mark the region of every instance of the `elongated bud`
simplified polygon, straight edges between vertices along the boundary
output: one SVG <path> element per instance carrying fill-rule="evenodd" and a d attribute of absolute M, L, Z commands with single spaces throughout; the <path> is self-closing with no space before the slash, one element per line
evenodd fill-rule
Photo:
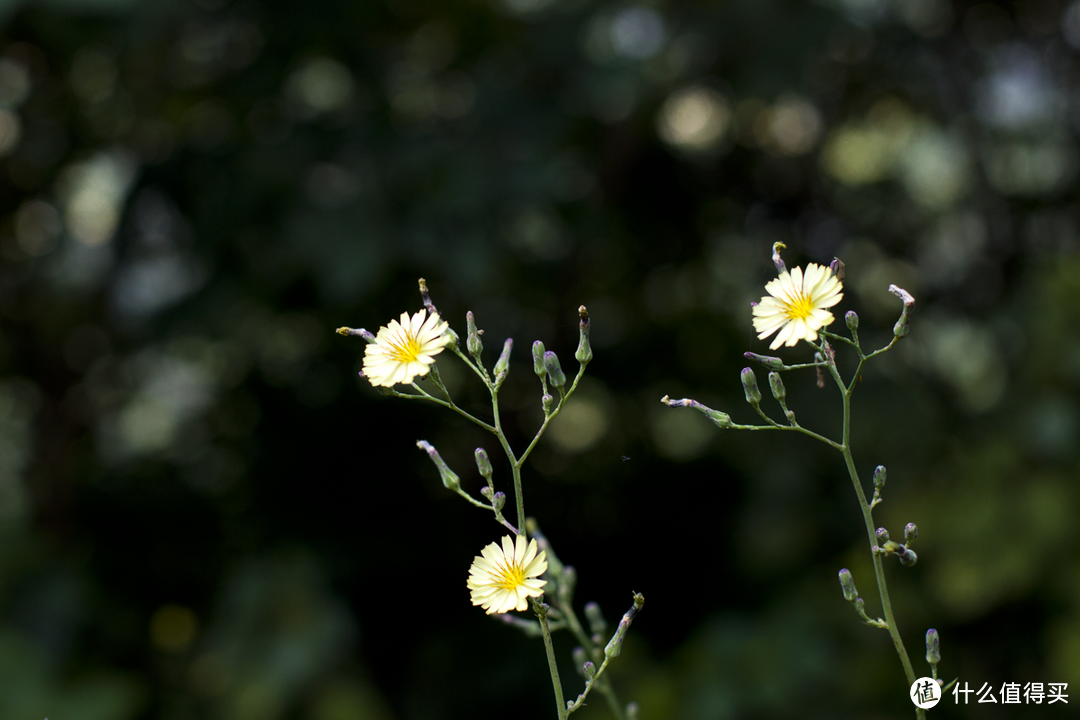
<path fill-rule="evenodd" d="M 893 329 L 895 338 L 903 338 L 909 333 L 909 319 L 910 311 L 915 302 L 914 298 L 905 290 L 895 285 L 889 285 L 889 292 L 900 298 L 904 305 L 900 316 Z"/>
<path fill-rule="evenodd" d="M 786 398 L 786 389 L 778 372 L 771 371 L 768 376 L 771 391 L 774 397 L 779 402 L 783 403 Z"/>
<path fill-rule="evenodd" d="M 426 441 L 421 440 L 417 442 L 417 446 L 426 452 L 437 467 L 444 487 L 455 491 L 460 488 L 459 476 L 450 469 L 443 460 L 436 449 Z"/>
<path fill-rule="evenodd" d="M 670 407 L 691 407 L 701 412 L 720 428 L 725 429 L 734 425 L 731 421 L 730 416 L 725 413 L 710 408 L 695 400 L 687 398 L 676 400 L 671 399 L 665 395 L 660 401 Z"/>
<path fill-rule="evenodd" d="M 875 468 L 873 476 L 873 482 L 876 489 L 882 489 L 886 483 L 886 467 L 880 465 Z"/>
<path fill-rule="evenodd" d="M 887 530 L 883 527 L 876 529 L 876 537 L 878 541 L 879 545 L 883 546 L 890 541 L 890 536 Z"/>
<path fill-rule="evenodd" d="M 504 343 L 502 352 L 494 368 L 495 381 L 498 385 L 503 381 L 508 373 L 510 358 L 510 354 L 513 346 L 513 342 L 512 338 L 508 338 Z"/>
<path fill-rule="evenodd" d="M 926 632 L 926 660 L 931 666 L 935 666 L 939 663 L 941 658 L 940 651 L 940 641 L 938 631 L 932 628 Z"/>
<path fill-rule="evenodd" d="M 752 352 L 745 352 L 743 357 L 758 362 L 770 370 L 781 370 L 784 366 L 783 361 L 777 357 L 760 355 Z"/>
<path fill-rule="evenodd" d="M 845 321 L 846 325 L 850 331 L 856 331 L 859 326 L 859 317 L 855 311 L 847 311 L 845 315 Z"/>
<path fill-rule="evenodd" d="M 506 497 L 504 493 L 500 491 L 495 493 L 491 499 L 491 503 L 494 510 L 499 511 L 505 506 Z"/>
<path fill-rule="evenodd" d="M 773 246 L 772 260 L 778 273 L 783 273 L 787 272 L 786 266 L 780 256 L 780 249 L 786 248 L 785 244 L 781 242 L 776 242 Z"/>
<path fill-rule="evenodd" d="M 556 353 L 552 351 L 546 351 L 543 356 L 544 364 L 548 375 L 548 379 L 552 386 L 558 388 L 562 388 L 566 383 L 566 378 Z"/>
<path fill-rule="evenodd" d="M 533 343 L 532 347 L 533 363 L 534 373 L 542 379 L 546 377 L 547 372 L 544 363 L 545 345 L 539 340 Z"/>
<path fill-rule="evenodd" d="M 904 535 L 906 544 L 909 544 L 917 538 L 918 532 L 917 526 L 913 523 L 909 523 L 905 526 Z"/>
<path fill-rule="evenodd" d="M 591 321 L 585 306 L 581 305 L 579 308 L 579 345 L 575 354 L 575 359 L 582 365 L 586 365 L 592 360 L 593 356 L 590 340 L 590 333 Z"/>
<path fill-rule="evenodd" d="M 605 658 L 612 658 L 621 654 L 622 642 L 633 620 L 643 607 L 644 601 L 644 597 L 639 593 L 634 593 L 634 601 L 632 607 L 625 613 L 618 626 L 615 633 L 605 648 Z"/>
<path fill-rule="evenodd" d="M 467 347 L 469 354 L 476 358 L 482 353 L 483 345 L 480 337 L 481 333 L 477 328 L 473 312 L 468 310 L 466 317 L 467 319 Z"/>
<path fill-rule="evenodd" d="M 744 389 L 746 401 L 753 406 L 759 405 L 761 399 L 761 394 L 757 384 L 756 377 L 752 369 L 747 367 L 741 371 L 741 381 Z"/>
<path fill-rule="evenodd" d="M 369 331 L 363 328 L 358 328 L 340 327 L 336 329 L 337 333 L 344 336 L 360 336 L 367 342 L 370 344 L 375 342 L 375 336 Z"/>
<path fill-rule="evenodd" d="M 588 656 L 584 648 L 580 646 L 575 646 L 572 651 L 572 658 L 574 666 L 578 669 L 579 674 L 584 674 L 583 669 L 586 662 L 589 662 Z"/>
<path fill-rule="evenodd" d="M 582 671 L 585 678 L 587 682 L 591 682 L 594 678 L 596 673 L 596 669 L 594 663 L 591 661 L 586 661 L 582 667 Z"/>
<path fill-rule="evenodd" d="M 845 265 L 838 257 L 834 257 L 833 261 L 828 265 L 833 274 L 839 281 L 843 281 L 845 276 Z"/>
<path fill-rule="evenodd" d="M 852 575 L 848 569 L 844 568 L 839 571 L 839 579 L 845 600 L 849 602 L 854 602 L 859 596 Z"/>
<path fill-rule="evenodd" d="M 486 452 L 483 448 L 477 448 L 474 453 L 475 459 L 479 473 L 487 480 L 491 479 L 493 472 L 493 468 Z"/>
<path fill-rule="evenodd" d="M 602 634 L 606 632 L 607 627 L 607 623 L 598 604 L 591 601 L 584 606 L 584 610 L 586 618 L 589 624 L 591 634 Z"/>

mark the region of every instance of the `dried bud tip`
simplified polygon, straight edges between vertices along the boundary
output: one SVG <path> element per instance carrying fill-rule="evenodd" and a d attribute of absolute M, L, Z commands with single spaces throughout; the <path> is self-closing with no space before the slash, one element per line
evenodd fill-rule
<path fill-rule="evenodd" d="M 845 265 L 838 257 L 834 257 L 833 261 L 829 264 L 829 268 L 838 281 L 843 281 L 845 276 Z"/>
<path fill-rule="evenodd" d="M 906 308 L 910 308 L 915 304 L 915 300 L 912 295 L 905 290 L 892 283 L 889 287 L 889 292 L 900 298 Z"/>

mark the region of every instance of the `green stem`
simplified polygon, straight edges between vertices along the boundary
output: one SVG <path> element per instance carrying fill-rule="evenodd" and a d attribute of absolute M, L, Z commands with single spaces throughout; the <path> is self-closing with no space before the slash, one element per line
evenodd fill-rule
<path fill-rule="evenodd" d="M 412 385 L 420 394 L 418 395 L 406 393 L 391 389 L 390 394 L 395 397 L 406 399 L 428 401 L 449 409 L 455 412 L 490 432 L 494 432 L 495 428 L 470 414 L 457 406 L 452 402 L 443 401 L 431 395 L 425 391 L 414 382 Z"/>
<path fill-rule="evenodd" d="M 568 712 L 562 689 L 549 627 L 547 620 L 547 606 L 533 599 L 533 607 L 539 621 L 545 646 L 548 663 L 556 699 L 559 720 L 567 720 Z"/>
<path fill-rule="evenodd" d="M 596 649 L 591 639 L 582 626 L 572 607 L 560 607 L 570 630 L 590 658 L 594 658 L 596 654 Z M 604 696 L 614 717 L 618 720 L 624 720 L 624 711 L 613 688 L 606 678 L 598 684 L 598 689 Z M 599 680 L 600 672 L 598 671 L 593 681 L 595 684 Z M 607 665 L 607 658 L 605 658 L 603 665 Z M 587 688 L 585 694 L 587 694 L 589 688 Z"/>
<path fill-rule="evenodd" d="M 851 398 L 863 363 L 866 359 L 856 344 L 860 359 L 859 365 L 850 383 L 845 385 L 833 363 L 828 364 L 828 369 L 841 391 L 843 402 L 843 416 L 842 441 L 839 449 L 842 455 L 860 505 L 870 546 L 873 548 L 877 546 L 876 534 L 871 507 L 866 498 L 854 461 L 850 448 L 850 412 Z M 872 552 L 873 562 L 877 585 L 887 628 L 903 667 L 909 687 L 917 680 L 897 625 L 885 577 L 882 557 L 880 553 Z M 925 711 L 916 707 L 916 713 L 919 720 L 925 720 Z M 875 355 L 890 348 L 892 343 L 878 351 Z M 824 353 L 823 346 L 820 350 Z"/>

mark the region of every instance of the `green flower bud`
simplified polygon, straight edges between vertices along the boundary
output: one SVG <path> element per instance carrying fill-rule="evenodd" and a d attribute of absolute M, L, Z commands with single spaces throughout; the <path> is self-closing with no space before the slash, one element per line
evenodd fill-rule
<path fill-rule="evenodd" d="M 753 406 L 759 405 L 761 399 L 761 394 L 756 381 L 756 377 L 752 369 L 747 367 L 741 371 L 741 380 L 745 393 L 746 401 Z"/>
<path fill-rule="evenodd" d="M 890 541 L 890 536 L 888 532 L 885 528 L 881 527 L 876 530 L 876 535 L 879 545 L 883 546 Z"/>
<path fill-rule="evenodd" d="M 483 448 L 477 448 L 474 454 L 479 473 L 487 480 L 491 479 L 493 472 L 493 468 L 486 452 Z"/>
<path fill-rule="evenodd" d="M 590 661 L 586 661 L 582 667 L 582 671 L 585 678 L 587 682 L 591 682 L 594 678 L 596 673 L 596 669 L 594 663 Z"/>
<path fill-rule="evenodd" d="M 547 372 L 544 363 L 545 345 L 539 340 L 533 343 L 532 348 L 532 352 L 534 364 L 534 373 L 542 379 L 546 377 Z"/>
<path fill-rule="evenodd" d="M 849 330 L 854 332 L 859 328 L 859 318 L 855 311 L 847 311 L 845 315 L 845 322 Z"/>
<path fill-rule="evenodd" d="M 897 551 L 900 561 L 904 566 L 909 567 L 913 566 L 917 563 L 918 557 L 914 550 L 908 548 L 902 547 Z"/>
<path fill-rule="evenodd" d="M 935 666 L 939 663 L 941 658 L 940 651 L 940 643 L 938 631 L 932 628 L 926 632 L 926 660 L 931 666 Z"/>
<path fill-rule="evenodd" d="M 469 354 L 476 358 L 482 353 L 483 345 L 480 336 L 482 331 L 478 330 L 475 321 L 474 315 L 471 311 L 467 311 L 467 347 Z"/>
<path fill-rule="evenodd" d="M 909 544 L 917 538 L 918 532 L 917 526 L 913 523 L 909 523 L 905 526 L 904 535 L 906 544 Z"/>
<path fill-rule="evenodd" d="M 489 486 L 483 486 L 480 491 L 481 495 L 490 502 L 493 496 L 494 490 Z"/>
<path fill-rule="evenodd" d="M 508 373 L 510 354 L 513 346 L 513 342 L 512 338 L 508 338 L 505 342 L 502 352 L 494 368 L 495 381 L 497 385 L 502 383 Z"/>
<path fill-rule="evenodd" d="M 589 602 L 584 607 L 584 611 L 592 634 L 603 634 L 607 628 L 607 623 L 597 602 Z"/>
<path fill-rule="evenodd" d="M 771 391 L 774 397 L 779 402 L 783 403 L 786 398 L 786 389 L 778 372 L 771 371 L 768 376 Z"/>
<path fill-rule="evenodd" d="M 893 329 L 895 338 L 903 338 L 909 333 L 909 319 L 910 311 L 915 302 L 914 298 L 905 290 L 895 285 L 889 285 L 889 292 L 898 297 L 903 303 L 903 308 L 900 316 Z"/>
<path fill-rule="evenodd" d="M 542 407 L 545 414 L 549 414 L 552 408 L 554 399 L 552 395 L 548 394 L 544 394 L 542 397 Z"/>
<path fill-rule="evenodd" d="M 839 570 L 839 579 L 845 600 L 853 603 L 858 597 L 858 593 L 851 574 L 847 568 Z"/>
<path fill-rule="evenodd" d="M 777 357 L 760 355 L 752 352 L 745 352 L 743 357 L 757 362 L 771 370 L 781 370 L 784 366 L 783 361 Z"/>
<path fill-rule="evenodd" d="M 623 640 L 631 622 L 624 616 L 619 625 L 615 633 L 605 648 L 604 654 L 606 658 L 613 658 L 618 656 L 621 652 Z"/>
<path fill-rule="evenodd" d="M 886 483 L 886 468 L 880 465 L 875 468 L 873 476 L 873 482 L 876 489 L 882 489 Z"/>
<path fill-rule="evenodd" d="M 837 279 L 838 280 L 843 281 L 845 276 L 845 265 L 838 257 L 834 257 L 833 261 L 829 264 L 829 268 Z"/>
<path fill-rule="evenodd" d="M 543 355 L 544 365 L 547 371 L 549 381 L 551 385 L 557 388 L 562 388 L 566 383 L 566 377 L 556 354 L 552 351 L 546 351 Z"/>
<path fill-rule="evenodd" d="M 583 669 L 586 662 L 589 662 L 588 655 L 582 646 L 575 646 L 572 651 L 572 658 L 574 666 L 578 668 L 579 674 L 584 674 Z"/>
<path fill-rule="evenodd" d="M 426 452 L 438 468 L 443 485 L 448 489 L 457 491 L 460 487 L 459 476 L 450 469 L 443 460 L 435 448 L 426 441 L 421 440 L 417 442 L 417 446 Z"/>
<path fill-rule="evenodd" d="M 668 396 L 664 396 L 660 401 L 670 407 L 691 407 L 701 412 L 720 428 L 725 429 L 734 425 L 731 421 L 730 416 L 725 413 L 710 408 L 695 400 L 687 398 L 676 400 L 672 400 Z"/>
<path fill-rule="evenodd" d="M 592 360 L 593 356 L 590 340 L 590 331 L 591 321 L 585 306 L 581 305 L 579 308 L 579 345 L 575 354 L 575 359 L 582 365 L 586 365 Z"/>
<path fill-rule="evenodd" d="M 491 500 L 492 506 L 496 511 L 500 511 L 505 505 L 506 498 L 505 493 L 501 492 L 495 492 Z"/>

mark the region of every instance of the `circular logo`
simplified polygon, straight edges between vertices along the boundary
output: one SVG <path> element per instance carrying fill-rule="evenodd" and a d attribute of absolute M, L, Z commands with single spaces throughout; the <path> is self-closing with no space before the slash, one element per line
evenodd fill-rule
<path fill-rule="evenodd" d="M 923 677 L 918 679 L 911 685 L 910 696 L 914 704 L 921 709 L 929 709 L 937 705 L 941 698 L 942 691 L 937 681 L 930 677 Z"/>

